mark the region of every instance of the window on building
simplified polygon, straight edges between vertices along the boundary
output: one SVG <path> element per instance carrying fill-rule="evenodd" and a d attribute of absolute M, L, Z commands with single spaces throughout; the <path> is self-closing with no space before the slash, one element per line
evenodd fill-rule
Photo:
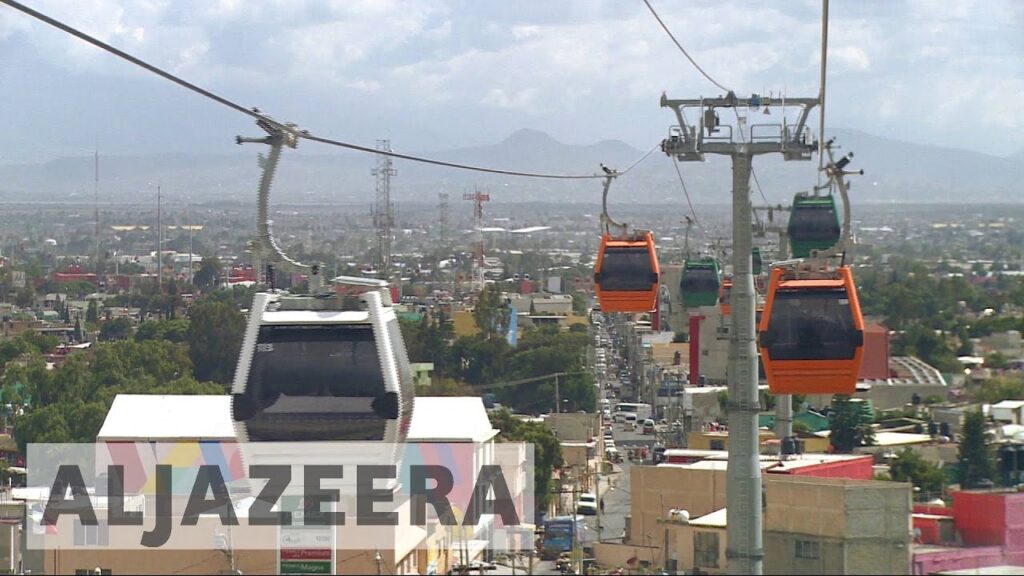
<path fill-rule="evenodd" d="M 710 449 L 716 451 L 725 451 L 725 444 L 724 440 L 711 440 L 710 445 Z"/>
<path fill-rule="evenodd" d="M 694 532 L 694 554 L 695 566 L 703 568 L 717 568 L 719 564 L 719 536 L 717 532 Z"/>
<path fill-rule="evenodd" d="M 97 568 L 87 569 L 75 569 L 75 576 L 90 576 L 99 574 L 105 576 L 112 575 L 112 569 Z"/>
<path fill-rule="evenodd" d="M 796 558 L 807 559 L 820 559 L 820 543 L 816 541 L 802 540 L 795 540 L 795 554 Z"/>

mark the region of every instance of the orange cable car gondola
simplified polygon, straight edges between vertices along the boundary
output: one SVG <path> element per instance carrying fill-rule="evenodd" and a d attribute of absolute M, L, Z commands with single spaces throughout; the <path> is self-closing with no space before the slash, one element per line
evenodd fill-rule
<path fill-rule="evenodd" d="M 719 295 L 719 304 L 721 312 L 725 316 L 731 315 L 731 293 L 733 284 L 731 279 L 727 279 L 722 282 Z"/>
<path fill-rule="evenodd" d="M 770 390 L 774 394 L 854 394 L 863 356 L 863 337 L 864 323 L 851 270 L 848 266 L 841 266 L 829 272 L 797 273 L 789 269 L 777 268 L 772 271 L 765 309 L 758 328 L 758 342 Z"/>
<path fill-rule="evenodd" d="M 653 234 L 649 231 L 638 231 L 630 235 L 627 225 L 617 223 L 607 215 L 607 196 L 611 182 L 619 173 L 602 166 L 606 173 L 603 192 L 603 211 L 601 216 L 603 232 L 601 243 L 594 270 L 595 292 L 602 312 L 640 313 L 653 311 L 657 307 L 660 285 L 660 273 Z M 611 233 L 612 225 L 622 230 L 621 234 L 615 235 Z"/>
<path fill-rule="evenodd" d="M 653 235 L 649 230 L 630 238 L 615 237 L 609 234 L 603 235 L 595 269 L 595 292 L 603 312 L 649 312 L 655 309 L 659 293 L 659 281 L 660 275 Z"/>

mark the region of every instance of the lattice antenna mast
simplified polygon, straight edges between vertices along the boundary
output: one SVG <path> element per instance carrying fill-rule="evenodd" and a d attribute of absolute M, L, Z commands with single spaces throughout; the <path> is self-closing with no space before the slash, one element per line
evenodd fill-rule
<path fill-rule="evenodd" d="M 389 278 L 391 269 L 393 228 L 395 217 L 394 205 L 390 198 L 390 187 L 391 177 L 397 175 L 397 170 L 392 168 L 392 157 L 382 154 L 377 156 L 377 165 L 370 171 L 376 178 L 376 204 L 374 212 L 374 222 L 376 235 L 375 266 L 383 278 Z M 379 139 L 377 143 L 377 149 L 382 151 L 391 152 L 390 141 L 386 139 Z"/>
<path fill-rule="evenodd" d="M 490 201 L 490 194 L 477 189 L 472 193 L 467 193 L 463 195 L 463 199 L 474 202 L 473 211 L 473 218 L 476 240 L 474 250 L 474 279 L 481 290 L 483 286 L 484 252 L 483 223 L 483 203 Z"/>

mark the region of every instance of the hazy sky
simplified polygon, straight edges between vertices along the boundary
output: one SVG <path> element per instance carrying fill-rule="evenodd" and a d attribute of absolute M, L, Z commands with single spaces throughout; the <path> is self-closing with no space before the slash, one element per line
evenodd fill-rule
<path fill-rule="evenodd" d="M 674 117 L 657 103 L 663 90 L 671 97 L 713 96 L 721 93 L 685 61 L 640 0 L 261 0 L 23 0 L 29 5 L 227 97 L 330 136 L 372 146 L 376 138 L 389 137 L 395 150 L 430 150 L 495 143 L 520 127 L 538 128 L 569 144 L 619 138 L 645 151 L 664 136 Z M 1024 2 L 1017 0 L 832 0 L 831 15 L 827 124 L 918 142 L 1005 155 L 1024 150 Z M 0 164 L 90 152 L 96 144 L 105 154 L 174 151 L 234 152 L 234 134 L 258 134 L 250 120 L 134 67 L 6 6 L 0 6 L 0 96 L 4 129 L 0 131 Z M 821 1 L 651 0 L 690 54 L 715 78 L 741 95 L 784 91 L 791 96 L 817 95 Z M 306 142 L 308 151 L 330 152 Z"/>

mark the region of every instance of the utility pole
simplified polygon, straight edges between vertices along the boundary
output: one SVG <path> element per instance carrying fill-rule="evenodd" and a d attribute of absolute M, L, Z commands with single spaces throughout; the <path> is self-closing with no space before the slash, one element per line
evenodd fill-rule
<path fill-rule="evenodd" d="M 100 227 L 99 195 L 99 164 L 98 147 L 94 152 L 94 192 L 95 214 L 95 269 L 97 282 L 98 286 L 104 284 L 101 278 L 102 270 L 101 266 Z"/>
<path fill-rule="evenodd" d="M 679 124 L 662 144 L 663 152 L 682 161 L 703 161 L 705 154 L 728 155 L 732 160 L 733 250 L 732 327 L 730 331 L 728 392 L 729 448 L 727 478 L 727 546 L 728 572 L 732 574 L 761 574 L 763 569 L 762 520 L 762 484 L 759 457 L 757 417 L 760 409 L 758 390 L 757 353 L 755 341 L 755 295 L 752 271 L 752 240 L 750 186 L 753 157 L 758 154 L 781 153 L 785 160 L 809 160 L 816 146 L 808 137 L 806 125 L 808 113 L 819 102 L 818 98 L 770 99 L 755 94 L 748 98 L 738 98 L 732 91 L 723 97 L 679 100 L 669 100 L 663 93 L 660 106 L 674 109 Z M 746 123 L 740 120 L 740 109 L 757 110 L 763 106 L 767 112 L 770 106 L 782 114 L 781 124 L 751 126 L 749 139 L 743 132 Z M 731 125 L 720 125 L 719 109 L 730 109 L 737 117 L 738 141 Z M 795 125 L 786 124 L 785 111 L 787 106 L 799 107 L 800 111 Z M 689 125 L 684 114 L 686 108 L 696 109 L 701 125 Z"/>
<path fill-rule="evenodd" d="M 193 226 L 190 217 L 190 202 L 188 198 L 186 201 L 186 220 L 189 232 L 189 250 L 188 273 L 188 282 L 191 290 L 192 290 L 193 278 Z"/>
<path fill-rule="evenodd" d="M 376 178 L 376 205 L 373 214 L 376 232 L 376 256 L 374 264 L 381 277 L 386 280 L 390 278 L 392 239 L 394 220 L 394 205 L 390 199 L 390 185 L 391 177 L 397 175 L 397 170 L 392 168 L 392 158 L 384 154 L 378 154 L 376 167 L 370 171 Z M 390 141 L 385 139 L 379 139 L 377 143 L 377 150 L 391 152 Z"/>
<path fill-rule="evenodd" d="M 158 184 L 157 189 L 157 259 L 156 257 L 157 265 L 158 292 L 162 295 L 162 234 L 161 211 L 161 186 Z"/>
<path fill-rule="evenodd" d="M 446 193 L 438 193 L 439 203 L 439 230 L 440 248 L 443 249 L 448 245 L 448 231 L 450 214 L 449 207 L 449 195 Z"/>

